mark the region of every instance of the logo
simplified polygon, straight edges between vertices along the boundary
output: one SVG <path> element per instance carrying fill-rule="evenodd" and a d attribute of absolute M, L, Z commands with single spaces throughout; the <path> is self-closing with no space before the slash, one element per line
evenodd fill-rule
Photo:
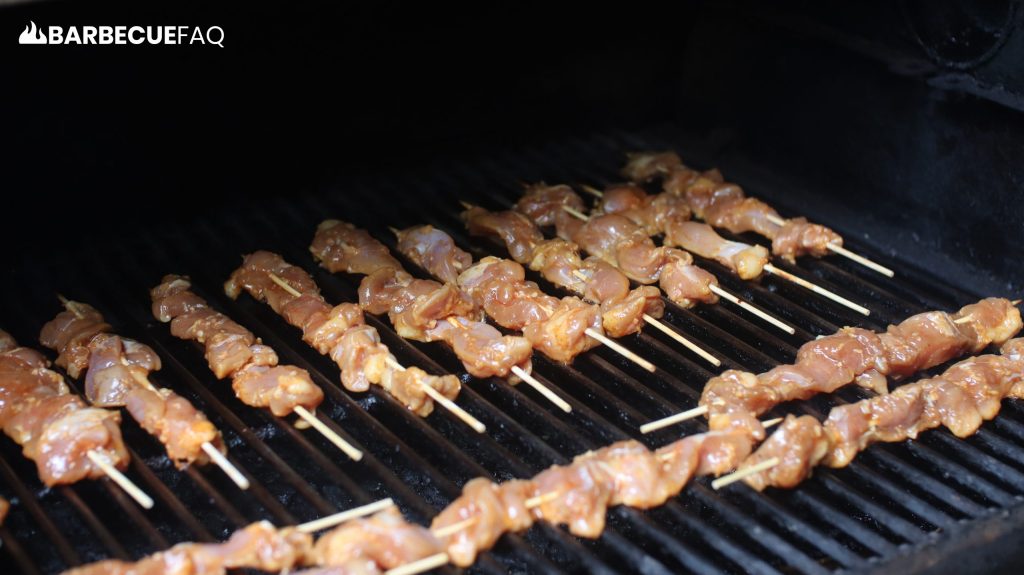
<path fill-rule="evenodd" d="M 156 45 L 212 45 L 224 48 L 224 30 L 219 26 L 210 26 L 206 28 L 186 26 L 50 26 L 45 30 L 31 21 L 19 37 L 19 44 L 26 45 Z"/>
<path fill-rule="evenodd" d="M 48 43 L 46 37 L 43 33 L 41 28 L 38 30 L 36 25 L 32 20 L 30 23 L 21 34 L 19 38 L 19 44 L 26 45 L 42 44 L 44 45 Z"/>

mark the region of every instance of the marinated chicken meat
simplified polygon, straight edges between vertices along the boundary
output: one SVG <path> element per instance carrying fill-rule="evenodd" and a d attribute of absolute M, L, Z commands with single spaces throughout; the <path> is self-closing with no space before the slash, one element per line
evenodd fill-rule
<path fill-rule="evenodd" d="M 523 337 L 504 335 L 494 327 L 484 322 L 469 320 L 463 317 L 450 317 L 447 321 L 438 323 L 430 332 L 429 337 L 431 341 L 444 341 L 449 345 L 458 357 L 463 358 L 463 363 L 469 373 L 475 377 L 485 378 L 493 376 L 506 377 L 513 366 L 519 366 L 528 373 L 532 370 L 531 360 L 532 344 Z"/>
<path fill-rule="evenodd" d="M 789 414 L 776 431 L 752 454 L 741 464 L 740 470 L 777 457 L 778 463 L 766 470 L 747 477 L 746 482 L 759 491 L 768 486 L 774 486 L 782 488 L 792 488 L 806 478 L 810 469 L 817 465 L 826 456 L 830 447 L 829 440 L 820 422 L 812 416 L 806 415 L 798 417 Z M 876 396 L 881 398 L 890 396 Z"/>
<path fill-rule="evenodd" d="M 397 251 L 404 255 L 432 276 L 447 284 L 456 284 L 458 276 L 472 264 L 472 256 L 456 246 L 453 240 L 447 233 L 428 225 L 409 228 L 398 232 Z"/>
<path fill-rule="evenodd" d="M 1021 313 L 1009 300 L 998 298 L 988 298 L 962 308 L 957 313 L 929 312 L 916 315 L 880 334 L 858 328 L 844 328 L 835 334 L 805 343 L 799 350 L 795 364 L 778 366 L 760 375 L 729 369 L 705 384 L 700 404 L 707 407 L 710 429 L 743 431 L 758 439 L 764 438 L 764 431 L 757 417 L 781 402 L 808 398 L 817 393 L 830 393 L 847 384 L 856 383 L 884 394 L 887 389 L 886 377 L 900 378 L 941 364 L 965 353 L 975 353 L 993 343 L 1000 345 L 1021 330 Z"/>
<path fill-rule="evenodd" d="M 312 254 L 331 272 L 361 273 L 365 275 L 359 286 L 360 307 L 365 311 L 377 315 L 387 313 L 392 324 L 401 337 L 423 341 L 443 341 L 451 346 L 469 373 L 475 377 L 508 376 L 514 366 L 527 372 L 531 370 L 532 345 L 522 337 L 504 335 L 482 321 L 482 313 L 468 295 L 457 287 L 455 277 L 443 284 L 433 280 L 415 279 L 398 265 L 388 253 L 386 246 L 354 226 L 334 220 L 328 220 L 319 225 L 311 247 Z M 439 272 L 437 277 L 446 277 L 469 266 L 472 257 L 455 247 L 450 236 L 431 228 L 401 232 L 399 244 L 414 254 L 413 260 L 423 267 L 433 267 Z M 342 250 L 339 246 L 358 244 L 369 253 L 389 255 L 376 259 L 377 270 L 365 259 L 357 266 L 349 257 L 354 252 Z M 420 241 L 432 241 L 438 245 L 421 245 Z"/>
<path fill-rule="evenodd" d="M 439 513 L 431 522 L 432 531 L 473 519 L 473 524 L 441 539 L 452 563 L 458 566 L 467 567 L 473 564 L 480 550 L 490 549 L 503 533 L 523 531 L 532 526 L 534 519 L 532 511 L 527 507 L 527 501 L 538 493 L 534 481 L 514 480 L 497 484 L 483 478 L 476 478 L 466 483 L 460 496 Z"/>
<path fill-rule="evenodd" d="M 600 306 L 587 304 L 576 297 L 555 298 L 544 293 L 535 283 L 525 280 L 525 269 L 518 262 L 494 257 L 486 257 L 466 268 L 456 279 L 458 287 L 470 297 L 475 306 L 487 314 L 495 323 L 509 330 L 521 331 L 533 348 L 558 361 L 567 362 L 580 353 L 594 346 L 598 343 L 583 333 L 588 329 L 602 330 L 602 316 Z M 418 259 L 420 254 L 446 252 L 447 258 L 465 261 L 471 256 L 458 248 L 447 234 L 434 228 L 423 231 L 427 226 L 400 231 L 400 237 L 436 242 L 443 245 L 443 249 L 428 246 L 408 247 L 403 254 L 440 279 L 439 272 L 452 266 L 444 266 L 434 269 Z"/>
<path fill-rule="evenodd" d="M 312 382 L 308 372 L 293 366 L 279 366 L 276 352 L 264 345 L 247 329 L 209 306 L 205 300 L 191 291 L 191 282 L 186 276 L 166 275 L 160 285 L 151 290 L 152 312 L 158 320 L 171 323 L 171 333 L 178 338 L 195 341 L 205 346 L 205 356 L 210 368 L 219 380 L 231 376 L 234 393 L 246 405 L 268 409 L 277 416 L 284 416 L 293 412 L 296 406 L 302 406 L 312 411 L 323 401 L 323 391 Z"/>
<path fill-rule="evenodd" d="M 663 178 L 677 170 L 684 168 L 681 158 L 674 152 L 640 152 L 627 154 L 627 162 L 622 171 L 622 175 L 631 181 L 640 182 L 648 182 L 658 178 Z"/>
<path fill-rule="evenodd" d="M 8 514 L 10 510 L 11 504 L 6 498 L 0 497 L 0 526 L 2 526 L 5 521 Z"/>
<path fill-rule="evenodd" d="M 629 279 L 618 269 L 598 258 L 581 259 L 576 245 L 560 238 L 546 240 L 537 226 L 521 213 L 512 211 L 490 212 L 478 207 L 471 207 L 461 214 L 471 234 L 496 237 L 502 240 L 515 261 L 541 273 L 547 280 L 558 286 L 568 289 L 601 306 L 602 324 L 606 333 L 612 337 L 621 337 L 639 331 L 643 324 L 644 314 L 657 318 L 663 316 L 664 304 L 656 287 L 643 286 L 631 291 Z"/>
<path fill-rule="evenodd" d="M 204 464 L 210 461 L 202 446 L 207 443 L 226 453 L 220 433 L 210 421 L 186 399 L 168 389 L 156 389 L 149 381 L 149 374 L 161 368 L 159 356 L 149 347 L 136 341 L 108 333 L 111 328 L 95 308 L 79 302 L 67 302 L 64 310 L 42 328 L 41 342 L 58 352 L 61 357 L 75 357 L 76 373 L 82 374 L 81 361 L 85 361 L 84 393 L 89 402 L 96 407 L 124 406 L 140 426 L 163 444 L 171 461 L 180 469 L 194 463 Z"/>
<path fill-rule="evenodd" d="M 512 259 L 520 263 L 529 263 L 538 245 L 544 241 L 544 235 L 536 225 L 525 215 L 515 211 L 491 212 L 479 207 L 471 207 L 462 213 L 462 217 L 470 234 L 477 236 L 494 236 L 500 239 L 506 246 Z"/>
<path fill-rule="evenodd" d="M 567 215 L 562 208 L 563 203 L 547 203 L 531 200 L 530 194 L 543 195 L 549 193 L 545 186 L 533 186 L 520 203 L 534 206 L 529 216 L 537 223 L 541 220 L 555 221 L 557 234 L 563 240 L 573 242 L 593 257 L 619 269 L 628 278 L 646 285 L 657 283 L 668 298 L 684 307 L 691 307 L 699 303 L 717 303 L 718 297 L 711 289 L 711 285 L 717 286 L 717 279 L 711 274 L 694 265 L 689 253 L 674 248 L 656 246 L 641 225 L 620 214 L 597 214 L 584 223 L 570 215 L 568 219 L 560 217 Z M 567 186 L 557 186 L 561 196 L 573 195 L 581 205 L 583 201 Z M 557 211 L 559 214 L 541 214 L 541 207 Z M 615 202 L 621 206 L 630 203 L 624 200 Z M 629 194 L 624 191 L 620 196 Z"/>
<path fill-rule="evenodd" d="M 290 324 L 302 330 L 305 341 L 323 353 L 324 349 L 340 368 L 342 385 L 352 391 L 364 391 L 377 384 L 412 411 L 424 417 L 432 412 L 434 404 L 425 388 L 429 386 L 449 399 L 456 397 L 461 387 L 457 377 L 431 375 L 416 367 L 401 369 L 394 357 L 381 341 L 376 329 L 364 323 L 362 312 L 350 304 L 341 304 L 342 310 L 338 314 L 324 301 L 312 277 L 303 269 L 288 263 L 278 254 L 262 251 L 246 256 L 242 264 L 225 284 L 225 294 L 236 299 L 243 289 L 254 298 L 267 304 Z M 288 289 L 277 283 L 275 277 L 285 281 Z M 334 345 L 328 349 L 324 342 Z M 362 262 L 371 260 L 368 255 Z"/>
<path fill-rule="evenodd" d="M 73 483 L 86 478 L 93 479 L 104 476 L 104 472 L 87 456 L 91 451 L 118 469 L 125 469 L 130 459 L 122 439 L 119 412 L 87 406 L 80 397 L 72 396 L 62 376 L 48 368 L 49 362 L 39 352 L 19 347 L 9 334 L 0 331 L 0 424 L 7 435 L 22 447 L 24 456 L 35 461 L 40 480 L 47 486 Z"/>
<path fill-rule="evenodd" d="M 571 220 L 575 219 L 565 211 L 564 206 L 582 212 L 586 210 L 586 205 L 580 196 L 567 185 L 558 185 L 550 186 L 543 183 L 527 187 L 524 194 L 515 205 L 515 210 L 525 215 L 539 227 L 559 226 L 563 219 Z"/>
<path fill-rule="evenodd" d="M 110 332 L 111 327 L 97 310 L 86 304 L 75 302 L 71 304 L 74 309 L 63 312 L 44 326 L 40 335 L 40 341 L 45 347 L 59 351 L 55 363 L 68 372 L 71 377 L 77 379 L 88 368 L 90 352 L 88 348 L 89 341 L 98 334 Z"/>
<path fill-rule="evenodd" d="M 644 232 L 651 236 L 663 234 L 669 223 L 676 220 L 685 221 L 690 219 L 692 211 L 684 199 L 667 193 L 651 195 L 638 186 L 631 184 L 613 185 L 606 189 L 596 207 L 597 213 L 620 214 L 643 228 Z"/>
<path fill-rule="evenodd" d="M 310 249 L 311 253 L 319 260 L 324 267 L 333 273 L 341 271 L 361 275 L 368 275 L 383 268 L 402 269 L 401 264 L 391 256 L 389 250 L 366 231 L 348 223 L 335 220 L 326 220 L 319 225 Z"/>
<path fill-rule="evenodd" d="M 900 387 L 890 394 L 873 397 L 833 408 L 824 424 L 809 416 L 798 418 L 790 417 L 740 468 L 774 457 L 779 458 L 779 464 L 744 479 L 757 490 L 770 486 L 788 488 L 794 486 L 811 474 L 814 466 L 821 464 L 835 468 L 844 467 L 872 443 L 902 441 L 916 438 L 920 432 L 943 426 L 959 437 L 967 437 L 976 432 L 983 422 L 994 418 L 998 414 L 1003 398 L 1024 398 L 1024 337 L 1004 342 L 999 355 L 991 354 L 969 358 L 954 365 L 937 377 L 923 379 Z"/>
<path fill-rule="evenodd" d="M 755 279 L 763 273 L 764 266 L 768 263 L 769 255 L 766 248 L 723 239 L 710 225 L 692 221 L 671 221 L 666 230 L 664 241 L 666 245 L 677 246 L 705 258 L 715 260 L 735 273 L 743 280 Z"/>
<path fill-rule="evenodd" d="M 429 341 L 427 333 L 448 317 L 472 317 L 476 308 L 468 297 L 452 284 L 441 284 L 433 280 L 415 279 L 405 271 L 393 268 L 383 268 L 368 275 L 361 281 L 359 289 L 360 304 L 364 311 L 375 314 L 387 313 L 392 324 L 401 337 L 421 341 Z"/>
<path fill-rule="evenodd" d="M 650 197 L 652 204 L 657 197 L 667 195 L 683 199 L 696 217 L 717 228 L 725 229 L 735 234 L 753 232 L 772 240 L 772 253 L 793 262 L 796 257 L 807 255 L 821 257 L 829 253 L 828 245 L 842 246 L 842 236 L 822 225 L 810 223 L 804 218 L 782 219 L 775 210 L 763 201 L 747 197 L 739 185 L 724 182 L 717 171 L 699 173 L 684 166 L 678 156 L 672 152 L 631 154 L 624 172 L 632 181 L 645 182 L 658 177 L 663 177 L 665 193 Z M 647 167 L 656 165 L 659 169 Z M 780 226 L 778 220 L 785 220 Z"/>
<path fill-rule="evenodd" d="M 368 517 L 352 520 L 322 535 L 316 542 L 310 557 L 313 564 L 322 566 L 346 564 L 354 560 L 367 560 L 384 570 L 394 568 L 445 551 L 441 543 L 427 528 L 406 521 L 394 506 Z"/>
<path fill-rule="evenodd" d="M 585 303 L 577 297 L 569 296 L 560 299 L 546 295 L 535 283 L 525 280 L 525 270 L 516 262 L 494 257 L 484 257 L 458 277 L 459 285 L 490 318 L 506 329 L 521 330 L 533 347 L 556 361 L 569 362 L 577 355 L 599 344 L 584 333 L 591 328 L 602 333 L 602 318 L 599 306 Z"/>
<path fill-rule="evenodd" d="M 304 563 L 311 552 L 313 544 L 312 536 L 290 528 L 278 529 L 266 521 L 259 521 L 237 531 L 224 543 L 182 543 L 134 562 L 115 560 L 101 561 L 65 571 L 63 575 L 225 575 L 229 569 L 251 569 L 267 572 L 282 572 Z"/>

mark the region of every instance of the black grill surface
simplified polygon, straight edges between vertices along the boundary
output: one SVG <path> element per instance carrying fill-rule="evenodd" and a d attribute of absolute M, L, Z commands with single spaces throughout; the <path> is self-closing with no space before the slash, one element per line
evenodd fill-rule
<path fill-rule="evenodd" d="M 97 306 L 120 333 L 153 345 L 165 363 L 153 380 L 190 398 L 224 432 L 232 459 L 254 480 L 251 490 L 242 493 L 215 466 L 177 471 L 163 454 L 161 446 L 125 416 L 124 430 L 134 458 L 128 474 L 157 500 L 154 510 L 144 511 L 106 480 L 47 490 L 39 483 L 33 466 L 5 436 L 0 442 L 0 493 L 15 504 L 1 532 L 0 572 L 54 573 L 71 566 L 108 557 L 135 558 L 184 540 L 221 540 L 233 530 L 260 518 L 287 525 L 391 496 L 407 516 L 424 524 L 473 477 L 523 478 L 587 450 L 633 436 L 653 447 L 707 428 L 699 420 L 641 437 L 640 424 L 695 406 L 704 382 L 714 374 L 708 365 L 653 329 L 622 342 L 660 367 L 653 376 L 601 347 L 564 366 L 536 357 L 536 373 L 575 408 L 567 416 L 527 387 L 469 378 L 457 402 L 487 425 L 487 435 L 477 435 L 443 410 L 420 420 L 378 390 L 354 395 L 339 387 L 337 367 L 302 342 L 297 331 L 252 298 L 228 301 L 220 287 L 245 252 L 272 249 L 313 273 L 329 302 L 355 301 L 359 278 L 331 275 L 317 267 L 306 249 L 318 221 L 332 217 L 353 221 L 393 245 L 386 227 L 430 223 L 445 229 L 476 256 L 505 253 L 494 243 L 468 238 L 458 220 L 460 198 L 494 209 L 509 207 L 521 191 L 520 181 L 611 183 L 626 151 L 674 146 L 662 130 L 560 139 L 538 147 L 515 148 L 393 176 L 346 179 L 316 194 L 285 191 L 274 200 L 235 205 L 179 225 L 125 230 L 124 241 L 72 246 L 60 254 L 9 254 L 0 324 L 25 345 L 37 346 L 39 328 L 59 311 L 56 293 Z M 985 569 L 1012 552 L 1024 521 L 1024 408 L 1008 401 L 999 416 L 966 441 L 936 429 L 909 443 L 872 446 L 845 470 L 821 469 L 796 490 L 757 493 L 740 484 L 716 493 L 702 477 L 663 507 L 644 512 L 621 507 L 610 510 L 607 530 L 597 541 L 579 540 L 559 528 L 540 524 L 522 535 L 506 536 L 472 568 L 473 572 L 802 573 Z M 713 262 L 702 262 L 730 289 L 797 327 L 795 336 L 785 335 L 726 303 L 687 310 L 669 304 L 665 319 L 723 360 L 723 367 L 761 371 L 792 359 L 800 343 L 848 324 L 878 329 L 925 309 L 954 309 L 988 294 L 976 294 L 896 256 L 883 239 L 862 240 L 853 218 L 820 218 L 846 236 L 849 247 L 899 271 L 892 280 L 836 257 L 780 265 L 870 307 L 868 319 L 772 277 L 757 283 L 739 281 Z M 318 434 L 239 403 L 226 383 L 213 379 L 197 346 L 176 339 L 151 316 L 148 292 L 166 272 L 192 275 L 197 292 L 273 346 L 285 361 L 309 369 L 328 396 L 320 411 L 337 431 L 365 451 L 363 462 L 351 462 Z M 401 362 L 436 372 L 461 373 L 459 361 L 441 344 L 412 344 L 397 337 L 385 320 L 370 319 Z M 831 407 L 868 396 L 861 388 L 782 407 L 773 414 L 808 413 L 823 418 Z M 787 203 L 786 190 L 734 174 L 722 165 L 727 176 L 778 205 L 784 215 L 802 215 Z"/>

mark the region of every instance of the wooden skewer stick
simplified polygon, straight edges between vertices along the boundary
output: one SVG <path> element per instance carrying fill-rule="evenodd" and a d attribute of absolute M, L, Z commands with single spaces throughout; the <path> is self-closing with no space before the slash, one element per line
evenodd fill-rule
<path fill-rule="evenodd" d="M 372 514 L 388 508 L 394 505 L 392 498 L 386 498 L 381 500 L 365 505 L 334 514 L 298 525 L 296 529 L 301 532 L 307 533 L 311 533 L 338 525 L 352 519 Z"/>
<path fill-rule="evenodd" d="M 241 472 L 237 467 L 230 462 L 224 454 L 209 442 L 205 442 L 200 446 L 203 450 L 210 458 L 212 462 L 216 465 L 242 490 L 247 490 L 250 486 L 250 482 Z"/>
<path fill-rule="evenodd" d="M 363 457 L 363 453 L 358 449 L 344 439 L 320 420 L 312 413 L 304 407 L 300 405 L 296 405 L 293 410 L 298 416 L 323 435 L 327 439 L 341 450 L 353 460 L 358 462 Z"/>
<path fill-rule="evenodd" d="M 250 482 L 235 465 L 230 462 L 217 448 L 207 441 L 202 443 L 201 447 L 205 453 L 209 456 L 212 462 L 216 465 L 242 490 L 247 490 L 250 486 Z M 133 370 L 129 370 L 136 381 L 141 385 L 150 391 L 159 395 L 159 390 L 150 382 L 148 378 Z"/>
<path fill-rule="evenodd" d="M 827 243 L 826 248 L 834 253 L 838 254 L 890 278 L 895 276 L 895 272 L 891 269 L 849 250 L 841 245 L 834 243 Z"/>
<path fill-rule="evenodd" d="M 590 337 L 598 341 L 653 374 L 657 369 L 654 364 L 638 355 L 632 351 L 604 335 L 593 328 L 587 328 L 584 333 Z"/>
<path fill-rule="evenodd" d="M 435 537 L 440 538 L 447 537 L 475 524 L 479 521 L 478 516 L 473 516 L 453 524 L 452 524 L 433 530 L 432 533 Z"/>
<path fill-rule="evenodd" d="M 272 272 L 267 272 L 271 280 L 291 295 L 295 297 L 299 297 L 303 294 L 294 288 L 286 281 Z"/>
<path fill-rule="evenodd" d="M 221 468 L 230 479 L 242 490 L 247 490 L 250 486 L 248 479 L 218 450 L 208 442 L 204 442 L 201 447 L 216 465 Z M 58 298 L 64 307 L 79 319 L 85 318 L 76 302 L 69 300 L 62 295 L 58 294 Z M 129 370 L 135 380 L 146 389 L 155 393 L 159 394 L 157 388 L 143 375 L 133 370 Z M 139 491 L 149 502 L 148 507 L 125 487 L 125 490 L 147 509 L 152 507 L 152 499 L 140 490 Z M 93 453 L 89 452 L 89 457 L 106 472 L 101 463 L 92 458 Z M 124 475 L 119 473 L 122 479 L 138 490 Z M 118 479 L 114 478 L 120 486 L 124 486 Z M 127 363 L 123 357 L 122 362 Z"/>
<path fill-rule="evenodd" d="M 422 387 L 426 394 L 458 417 L 479 433 L 484 433 L 486 429 L 485 425 L 453 402 L 428 385 L 423 385 Z M 298 297 L 302 294 L 296 290 L 284 280 L 275 274 L 267 272 L 272 281 L 294 296 Z M 400 371 L 404 371 L 406 369 L 395 361 L 389 358 L 385 361 L 393 368 Z M 315 418 L 309 419 L 303 418 L 315 427 L 322 422 L 312 423 Z M 302 415 L 297 408 L 296 412 Z"/>
<path fill-rule="evenodd" d="M 107 458 L 95 451 L 90 451 L 85 455 L 112 480 L 116 483 L 141 506 L 146 509 L 151 509 L 154 505 L 153 499 L 119 470 L 110 463 Z"/>
<path fill-rule="evenodd" d="M 678 332 L 659 320 L 645 313 L 643 316 L 644 321 L 655 328 L 664 333 L 696 354 L 709 363 L 717 367 L 721 366 L 721 361 L 711 354 L 695 344 Z"/>
<path fill-rule="evenodd" d="M 589 194 L 598 198 L 603 198 L 604 192 L 592 186 L 585 184 L 581 184 L 580 186 L 583 191 Z"/>
<path fill-rule="evenodd" d="M 888 277 L 894 277 L 894 271 L 865 257 L 855 253 L 836 243 L 828 243 L 826 248 L 835 253 L 851 260 Z M 776 225 L 783 226 L 786 224 L 786 220 L 780 217 L 772 215 L 767 215 L 767 219 L 772 223 Z"/>
<path fill-rule="evenodd" d="M 1014 306 L 1019 306 L 1024 300 L 1020 299 L 1014 299 L 1016 300 L 1012 300 L 1011 303 Z"/>
<path fill-rule="evenodd" d="M 712 481 L 711 485 L 713 489 L 718 490 L 726 486 L 741 480 L 749 476 L 771 468 L 780 463 L 779 457 L 773 457 L 747 468 L 741 469 Z"/>
<path fill-rule="evenodd" d="M 760 423 L 766 429 L 776 426 L 782 422 L 782 417 L 776 417 L 773 419 L 766 419 L 768 420 Z M 670 451 L 667 453 L 662 453 L 656 457 L 661 460 L 666 461 L 676 456 L 676 451 Z"/>
<path fill-rule="evenodd" d="M 57 294 L 58 299 L 62 305 L 66 310 L 71 311 L 76 318 L 80 319 L 84 319 L 84 315 L 81 310 L 78 306 L 77 302 L 71 301 L 61 294 Z"/>
<path fill-rule="evenodd" d="M 699 406 L 690 410 L 686 411 L 644 424 L 640 428 L 641 433 L 646 434 L 680 422 L 698 417 L 707 413 L 708 409 L 706 406 Z M 785 419 L 781 417 L 763 421 L 762 422 L 763 427 L 767 429 L 783 421 Z"/>
<path fill-rule="evenodd" d="M 511 372 L 521 379 L 565 412 L 570 413 L 573 409 L 567 402 L 557 395 L 549 388 L 523 369 L 518 366 L 512 366 Z"/>
<path fill-rule="evenodd" d="M 441 567 L 449 562 L 449 557 L 447 553 L 442 552 L 386 571 L 384 575 L 415 575 L 422 573 Z"/>
<path fill-rule="evenodd" d="M 524 503 L 527 508 L 531 509 L 553 500 L 559 496 L 560 492 L 556 490 L 527 499 Z"/>
<path fill-rule="evenodd" d="M 583 221 L 588 221 L 590 218 L 590 216 L 578 210 L 567 205 L 563 205 L 562 208 L 564 211 L 577 218 Z"/>
<path fill-rule="evenodd" d="M 969 315 L 959 318 L 953 321 L 953 323 L 957 324 L 961 324 L 966 323 L 972 320 L 973 320 L 973 315 Z"/>
<path fill-rule="evenodd" d="M 671 328 L 659 320 L 645 313 L 642 318 L 645 322 L 669 336 L 701 357 L 716 367 L 721 365 L 721 361 L 706 351 L 677 331 Z M 588 281 L 590 278 L 580 270 L 574 270 L 573 273 L 577 278 L 584 282 Z"/>
<path fill-rule="evenodd" d="M 870 316 L 870 309 L 855 303 L 833 292 L 793 274 L 778 268 L 769 262 L 764 266 L 764 270 L 772 274 L 777 275 L 800 286 L 834 301 L 848 308 L 858 312 L 866 316 Z"/>
<path fill-rule="evenodd" d="M 778 328 L 790 334 L 795 334 L 795 328 L 785 323 L 764 311 L 749 303 L 740 299 L 730 292 L 714 284 L 709 284 L 709 288 L 712 292 L 760 318 Z"/>
<path fill-rule="evenodd" d="M 657 420 L 645 424 L 640 427 L 641 434 L 645 434 L 691 419 L 704 415 L 708 412 L 707 406 L 698 406 L 698 407 L 679 413 Z"/>
<path fill-rule="evenodd" d="M 426 394 L 438 403 L 447 409 L 480 434 L 486 432 L 486 426 L 462 408 L 436 390 L 428 385 L 423 385 L 422 388 Z M 386 357 L 385 362 L 391 367 L 399 371 L 405 371 L 405 367 L 392 359 Z"/>
<path fill-rule="evenodd" d="M 572 412 L 572 407 L 549 388 L 523 369 L 518 366 L 512 366 L 511 372 L 532 387 L 550 401 L 567 413 Z M 453 317 L 448 317 L 446 321 L 454 327 L 461 329 L 466 328 L 458 320 Z"/>

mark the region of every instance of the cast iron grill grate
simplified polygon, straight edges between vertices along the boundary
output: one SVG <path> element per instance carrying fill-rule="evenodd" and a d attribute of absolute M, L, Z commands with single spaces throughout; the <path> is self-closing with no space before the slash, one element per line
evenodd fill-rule
<path fill-rule="evenodd" d="M 607 183 L 613 181 L 624 151 L 671 146 L 654 133 L 598 135 L 496 154 L 411 175 L 360 180 L 324 195 L 283 197 L 258 205 L 245 205 L 177 227 L 139 230 L 133 243 L 83 247 L 48 259 L 18 263 L 9 278 L 0 321 L 23 344 L 36 346 L 39 328 L 58 311 L 56 292 L 97 306 L 119 332 L 155 347 L 165 364 L 153 379 L 193 400 L 225 434 L 234 461 L 254 480 L 250 490 L 242 493 L 214 467 L 175 471 L 156 442 L 126 418 L 125 435 L 135 458 L 128 474 L 158 501 L 147 513 L 105 480 L 49 490 L 39 484 L 33 467 L 7 438 L 0 440 L 0 493 L 16 504 L 1 532 L 0 562 L 24 573 L 55 573 L 68 566 L 108 557 L 134 558 L 184 540 L 215 540 L 256 519 L 289 525 L 390 495 L 412 519 L 425 522 L 473 477 L 524 478 L 586 450 L 633 436 L 653 446 L 705 429 L 699 420 L 641 437 L 639 424 L 694 406 L 710 371 L 705 363 L 654 330 L 622 341 L 661 368 L 653 376 L 601 348 L 587 353 L 569 367 L 535 358 L 535 371 L 575 408 L 566 416 L 527 387 L 512 388 L 500 380 L 472 380 L 457 401 L 489 427 L 486 435 L 476 435 L 443 411 L 421 421 L 381 393 L 349 394 L 337 385 L 337 367 L 301 342 L 300 334 L 263 305 L 245 297 L 230 302 L 219 288 L 245 252 L 270 248 L 313 273 L 329 302 L 355 301 L 359 278 L 331 275 L 316 266 L 306 248 L 318 221 L 336 216 L 364 226 L 385 242 L 393 243 L 386 227 L 430 223 L 445 229 L 476 256 L 504 253 L 495 244 L 466 237 L 458 220 L 459 198 L 497 210 L 511 205 L 520 192 L 519 181 Z M 1008 528 L 1019 519 L 1024 488 L 1024 416 L 1021 405 L 1007 402 L 1000 416 L 967 441 L 933 430 L 912 443 L 873 446 L 845 470 L 821 470 L 798 489 L 758 494 L 741 485 L 717 493 L 699 479 L 666 506 L 645 512 L 615 507 L 604 535 L 597 541 L 581 541 L 554 527 L 541 524 L 525 534 L 505 537 L 472 568 L 476 572 L 815 573 L 894 569 L 937 554 L 936 544 L 994 523 Z M 851 247 L 900 271 L 890 280 L 835 257 L 784 266 L 871 307 L 872 317 L 863 317 L 770 277 L 759 284 L 738 281 L 713 262 L 702 262 L 730 289 L 797 327 L 796 335 L 781 334 L 729 304 L 685 310 L 670 304 L 665 318 L 723 360 L 723 367 L 761 371 L 791 359 L 801 342 L 848 324 L 878 329 L 924 309 L 953 309 L 978 297 L 862 243 L 840 222 L 825 221 L 853 240 Z M 197 346 L 176 339 L 149 314 L 148 290 L 166 273 L 191 274 L 198 292 L 275 348 L 283 360 L 309 369 L 328 396 L 321 409 L 339 433 L 366 452 L 363 462 L 352 463 L 321 437 L 242 404 L 210 373 Z M 434 371 L 461 373 L 455 356 L 439 344 L 416 344 L 399 339 L 385 322 L 370 319 L 401 362 Z M 777 410 L 824 416 L 830 407 L 867 396 L 864 390 L 849 389 Z M 755 182 L 739 181 L 751 192 L 785 203 Z"/>

